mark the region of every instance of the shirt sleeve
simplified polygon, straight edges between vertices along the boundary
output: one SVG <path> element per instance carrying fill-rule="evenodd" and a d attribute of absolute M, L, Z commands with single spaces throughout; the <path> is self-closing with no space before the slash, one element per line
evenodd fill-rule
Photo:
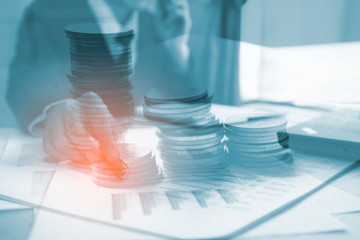
<path fill-rule="evenodd" d="M 53 6 L 45 6 L 44 1 L 35 1 L 26 11 L 19 27 L 15 55 L 10 65 L 7 86 L 6 98 L 9 106 L 13 113 L 19 125 L 24 132 L 29 133 L 30 126 L 37 117 L 41 115 L 43 111 L 47 106 L 64 99 L 71 98 L 71 86 L 66 76 L 70 71 L 70 61 L 68 43 L 64 30 L 64 26 L 79 22 L 94 22 L 92 14 L 87 6 L 81 6 L 83 10 L 77 16 L 69 10 L 69 14 L 74 14 L 73 18 L 65 18 L 61 15 L 61 11 L 67 10 L 66 6 L 62 9 L 58 9 Z"/>
<path fill-rule="evenodd" d="M 43 131 L 46 117 L 48 112 L 52 109 L 59 105 L 67 103 L 68 99 L 64 99 L 50 104 L 45 107 L 40 115 L 39 115 L 32 121 L 31 122 L 28 128 L 28 131 L 31 135 L 36 136 L 41 136 Z"/>

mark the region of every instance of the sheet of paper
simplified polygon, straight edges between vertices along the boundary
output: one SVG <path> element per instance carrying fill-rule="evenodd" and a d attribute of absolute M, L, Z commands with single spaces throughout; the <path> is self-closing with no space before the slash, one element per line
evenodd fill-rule
<path fill-rule="evenodd" d="M 101 188 L 92 183 L 88 174 L 82 173 L 63 165 L 58 168 L 49 187 L 48 191 L 43 203 L 44 206 L 65 212 L 114 225 L 124 226 L 159 236 L 167 237 L 198 238 L 229 237 L 241 232 L 241 229 L 261 217 L 319 185 L 322 182 L 285 164 L 279 168 L 266 171 L 230 169 L 231 172 L 224 171 L 222 176 L 217 175 L 216 179 L 206 179 L 193 182 L 164 182 L 157 185 L 143 188 L 126 190 Z"/>
<path fill-rule="evenodd" d="M 43 152 L 42 148 L 41 139 L 15 134 L 9 139 L 2 157 L 0 161 L 0 195 L 11 197 L 36 204 L 40 204 L 55 171 L 57 164 L 51 163 L 47 155 Z"/>
<path fill-rule="evenodd" d="M 162 239 L 157 236 L 153 236 L 139 232 L 131 231 L 117 227 L 86 221 L 80 219 L 67 216 L 47 211 L 40 210 L 38 213 L 28 240 L 46 240 L 50 239 L 55 240 L 77 240 L 81 239 L 92 240 L 100 239 L 104 240 L 109 239 L 124 239 L 128 240 L 151 239 Z"/>
<path fill-rule="evenodd" d="M 280 215 L 244 234 L 243 237 L 254 237 L 308 234 L 338 231 L 346 231 L 347 227 L 336 218 L 329 213 L 351 212 L 360 210 L 360 199 L 354 196 L 330 186 L 328 186 L 301 204 Z M 144 235 L 116 227 L 94 223 L 67 216 L 46 211 L 39 211 L 32 232 L 32 239 L 47 239 L 51 238 L 60 239 L 91 239 L 92 235 L 95 239 L 103 236 L 105 232 L 108 239 L 136 239 L 151 238 L 151 235 Z"/>
<path fill-rule="evenodd" d="M 326 179 L 337 172 L 341 169 L 344 168 L 356 160 L 356 159 L 352 158 L 342 157 L 332 157 L 321 155 L 317 155 L 304 152 L 295 150 L 292 151 L 295 161 L 292 163 L 294 167 L 303 171 L 321 180 L 325 180 Z"/>
<path fill-rule="evenodd" d="M 291 127 L 303 122 L 307 121 L 319 116 L 325 112 L 318 109 L 299 108 L 292 106 L 276 104 L 266 103 L 250 103 L 240 107 L 238 106 L 231 106 L 225 105 L 213 104 L 213 110 L 219 118 L 223 121 L 228 117 L 237 114 L 249 113 L 256 112 L 269 113 L 274 113 L 285 114 L 288 122 L 287 127 Z"/>
<path fill-rule="evenodd" d="M 307 205 L 303 204 L 296 206 L 285 213 L 281 215 L 277 216 L 270 220 L 260 225 L 254 229 L 241 235 L 241 237 L 257 237 L 284 236 L 304 234 L 309 234 L 330 232 L 337 231 L 345 231 L 349 228 L 346 225 L 331 215 L 325 212 L 318 208 L 310 207 Z"/>
<path fill-rule="evenodd" d="M 159 239 L 158 236 L 143 234 L 141 232 L 131 231 L 117 227 L 109 226 L 97 223 L 86 221 L 80 219 L 67 216 L 46 211 L 39 211 L 30 236 L 29 240 L 64 239 Z M 324 232 L 339 231 L 343 231 L 347 229 L 345 225 L 332 216 L 320 211 L 310 212 L 302 207 L 296 207 L 285 214 L 277 217 L 253 230 L 241 236 L 248 237 L 273 236 L 278 235 L 286 235 L 319 233 Z"/>

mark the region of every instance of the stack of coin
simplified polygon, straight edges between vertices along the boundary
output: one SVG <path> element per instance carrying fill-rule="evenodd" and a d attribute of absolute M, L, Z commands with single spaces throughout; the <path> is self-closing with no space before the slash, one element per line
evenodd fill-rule
<path fill-rule="evenodd" d="M 194 173 L 208 173 L 219 168 L 224 157 L 224 148 L 221 141 L 223 137 L 223 129 L 217 118 L 211 111 L 211 104 L 212 98 L 206 89 L 196 87 L 178 86 L 154 88 L 146 94 L 143 112 L 144 116 L 148 119 L 157 122 L 158 129 L 157 134 L 159 139 L 158 148 L 164 172 L 167 177 L 174 176 L 178 174 L 188 173 L 190 175 Z"/>
<path fill-rule="evenodd" d="M 81 171 L 90 172 L 93 182 L 100 186 L 111 187 L 128 187 L 153 183 L 161 179 L 161 173 L 157 165 L 155 156 L 150 148 L 138 147 L 135 144 L 117 143 L 117 136 L 121 136 L 125 130 L 121 124 L 120 125 L 115 120 L 104 104 L 99 96 L 91 92 L 89 92 L 72 101 L 68 122 L 65 126 L 65 132 L 68 140 L 73 142 L 70 143 L 71 149 L 65 149 L 70 157 L 70 165 Z M 106 144 L 113 144 L 118 147 L 118 151 L 111 159 L 105 157 L 106 153 L 104 152 L 108 149 Z"/>
<path fill-rule="evenodd" d="M 129 79 L 129 77 L 132 72 L 132 49 L 131 45 L 134 37 L 134 32 L 130 29 L 119 29 L 119 24 L 103 23 L 100 25 L 88 23 L 78 24 L 68 26 L 64 29 L 69 40 L 69 45 L 71 60 L 71 73 L 68 78 L 72 85 L 72 96 L 76 98 L 89 91 L 97 93 L 103 100 L 115 118 L 132 116 L 134 107 L 134 103 L 131 91 L 133 87 Z"/>
<path fill-rule="evenodd" d="M 161 180 L 162 176 L 157 165 L 155 156 L 151 149 L 147 147 L 140 147 L 135 144 L 118 144 L 119 152 L 123 161 L 127 166 L 127 175 L 124 176 L 116 163 L 110 164 L 103 161 L 96 161 L 91 164 L 91 179 L 96 184 L 105 187 L 118 187 L 125 188 L 155 183 Z"/>
<path fill-rule="evenodd" d="M 96 156 L 98 155 L 97 150 L 100 146 L 100 139 L 106 139 L 116 143 L 117 141 L 117 136 L 123 134 L 126 130 L 122 125 L 115 121 L 108 109 L 99 96 L 92 92 L 88 92 L 73 101 L 71 105 L 71 114 L 68 115 L 68 120 L 65 126 L 65 132 L 68 140 L 75 142 L 70 143 L 73 149 L 67 149 L 66 151 L 71 154 L 70 162 L 72 166 L 84 171 L 90 171 L 90 164 L 94 161 L 99 161 Z"/>
<path fill-rule="evenodd" d="M 229 117 L 224 123 L 225 139 L 224 143 L 225 143 L 228 153 L 227 163 L 244 167 L 254 167 L 258 168 L 265 167 L 273 167 L 284 161 L 291 159 L 291 152 L 289 149 L 288 143 L 289 137 L 286 131 L 287 122 L 285 118 L 279 115 L 268 115 L 253 113 L 255 114 L 242 114 Z"/>

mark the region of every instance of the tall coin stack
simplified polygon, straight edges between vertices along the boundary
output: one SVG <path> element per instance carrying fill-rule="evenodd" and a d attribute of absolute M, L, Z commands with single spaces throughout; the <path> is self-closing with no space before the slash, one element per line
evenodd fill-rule
<path fill-rule="evenodd" d="M 72 96 L 76 98 L 87 92 L 92 91 L 99 95 L 112 114 L 116 118 L 127 117 L 133 114 L 134 107 L 134 103 L 131 91 L 133 87 L 128 77 L 132 72 L 132 52 L 131 44 L 134 37 L 134 33 L 132 29 L 120 30 L 118 24 L 104 23 L 100 25 L 89 23 L 82 23 L 68 26 L 64 29 L 69 40 L 69 45 L 71 60 L 71 73 L 68 78 L 72 85 Z"/>
<path fill-rule="evenodd" d="M 139 148 L 125 144 L 119 145 L 119 155 L 110 161 L 103 156 L 93 155 L 82 156 L 86 153 L 94 152 L 93 145 L 89 140 L 88 132 L 98 140 L 114 135 L 123 134 L 126 129 L 125 123 L 129 123 L 128 117 L 133 115 L 134 105 L 132 94 L 132 85 L 129 78 L 132 72 L 132 50 L 131 46 L 134 35 L 133 30 L 119 29 L 119 25 L 108 23 L 94 24 L 87 23 L 67 26 L 65 31 L 68 38 L 71 60 L 71 73 L 68 78 L 72 85 L 71 92 L 75 101 L 73 114 L 70 120 L 73 124 L 67 131 L 70 139 L 77 139 L 77 143 L 72 143 L 81 151 L 75 151 L 71 159 L 71 164 L 77 168 L 91 171 L 91 177 L 94 183 L 102 186 L 113 187 L 125 187 L 131 185 L 149 183 L 158 178 L 159 173 L 152 150 Z M 116 136 L 112 143 L 117 144 Z M 103 142 L 99 141 L 100 147 Z M 113 130 L 113 134 L 108 133 Z"/>
<path fill-rule="evenodd" d="M 289 136 L 286 131 L 287 122 L 285 118 L 279 115 L 249 114 L 233 115 L 227 119 L 224 124 L 225 138 L 224 142 L 228 151 L 227 163 L 230 164 L 242 167 L 257 168 L 262 168 L 275 167 L 280 163 L 291 159 L 291 152 L 288 145 Z"/>
<path fill-rule="evenodd" d="M 169 87 L 162 87 L 150 90 L 145 97 L 145 102 L 143 108 L 143 114 L 148 119 L 157 122 L 158 129 L 157 134 L 159 140 L 158 145 L 158 149 L 162 163 L 163 170 L 166 177 L 184 176 L 185 173 L 187 177 L 197 176 L 200 174 L 210 174 L 218 170 L 222 163 L 224 156 L 224 147 L 221 141 L 223 137 L 223 129 L 217 118 L 211 111 L 211 106 L 212 96 L 209 95 L 207 90 L 195 87 L 180 87 L 173 86 Z"/>

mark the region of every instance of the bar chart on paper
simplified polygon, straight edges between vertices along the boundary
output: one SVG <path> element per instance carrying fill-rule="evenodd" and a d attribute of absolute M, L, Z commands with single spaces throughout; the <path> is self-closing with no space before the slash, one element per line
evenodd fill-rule
<path fill-rule="evenodd" d="M 217 206 L 222 206 L 234 204 L 239 202 L 237 195 L 228 189 L 217 189 L 213 190 L 203 190 L 181 191 L 148 192 L 130 193 L 120 193 L 112 194 L 112 208 L 114 221 L 121 219 L 124 214 L 134 211 L 136 209 L 141 209 L 141 212 L 144 216 L 151 215 L 160 208 L 166 208 L 172 211 L 190 210 L 196 208 L 207 208 Z"/>
<path fill-rule="evenodd" d="M 306 174 L 288 169 L 283 169 L 272 170 L 271 174 L 265 172 L 261 175 L 248 171 L 229 171 L 220 179 L 215 178 L 193 182 L 189 181 L 166 181 L 156 184 L 133 189 L 121 189 L 101 188 L 92 183 L 90 177 L 64 165 L 58 167 L 49 187 L 43 203 L 45 207 L 90 220 L 107 224 L 124 227 L 154 235 L 158 237 L 207 238 L 228 236 L 258 219 L 266 215 L 317 186 L 321 182 Z"/>

